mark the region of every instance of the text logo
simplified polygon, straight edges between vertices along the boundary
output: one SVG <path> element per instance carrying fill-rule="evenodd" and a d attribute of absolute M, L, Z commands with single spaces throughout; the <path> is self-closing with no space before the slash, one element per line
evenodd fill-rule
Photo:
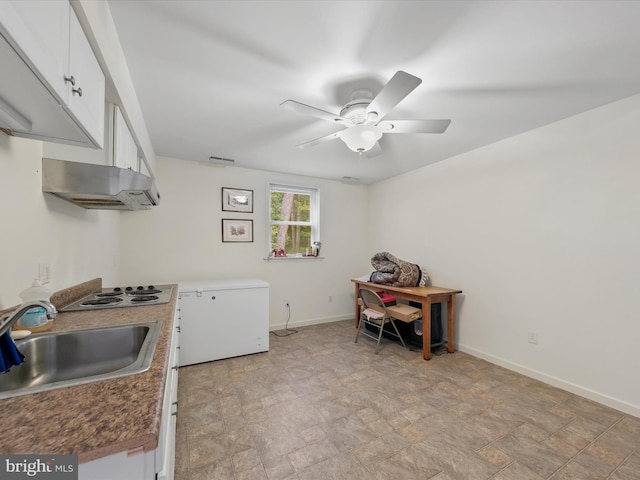
<path fill-rule="evenodd" d="M 0 455 L 0 478 L 8 480 L 78 480 L 78 459 L 77 455 Z"/>

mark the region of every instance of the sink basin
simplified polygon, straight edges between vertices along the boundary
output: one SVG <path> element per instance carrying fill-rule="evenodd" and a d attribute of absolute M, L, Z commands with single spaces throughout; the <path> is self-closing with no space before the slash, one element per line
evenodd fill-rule
<path fill-rule="evenodd" d="M 140 324 L 48 333 L 34 334 L 15 342 L 17 347 L 25 356 L 23 364 L 13 367 L 9 373 L 0 375 L 0 399 L 39 392 L 125 376 L 143 372 L 149 369 L 160 331 L 160 321 Z"/>

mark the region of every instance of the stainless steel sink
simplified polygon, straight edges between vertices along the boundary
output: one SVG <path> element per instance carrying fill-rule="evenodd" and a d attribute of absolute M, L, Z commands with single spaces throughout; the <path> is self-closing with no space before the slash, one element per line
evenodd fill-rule
<path fill-rule="evenodd" d="M 140 324 L 60 332 L 34 334 L 15 342 L 17 347 L 26 357 L 22 365 L 12 367 L 9 373 L 0 375 L 0 399 L 125 376 L 143 372 L 149 369 L 160 331 L 160 321 Z"/>

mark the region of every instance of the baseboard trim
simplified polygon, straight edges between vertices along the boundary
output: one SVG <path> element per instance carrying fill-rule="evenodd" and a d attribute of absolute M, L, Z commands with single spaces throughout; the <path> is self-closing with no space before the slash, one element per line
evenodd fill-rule
<path fill-rule="evenodd" d="M 540 381 L 569 392 L 586 398 L 615 409 L 633 416 L 640 418 L 640 407 L 581 386 L 527 367 L 464 345 L 457 345 L 457 350 L 479 358 Z"/>
<path fill-rule="evenodd" d="M 354 317 L 352 313 L 344 315 L 333 317 L 328 317 L 298 321 L 290 321 L 287 327 L 292 328 L 301 327 L 334 322 L 352 319 L 353 321 Z M 281 324 L 271 325 L 269 327 L 269 331 L 274 331 L 281 330 L 285 329 L 286 322 Z"/>

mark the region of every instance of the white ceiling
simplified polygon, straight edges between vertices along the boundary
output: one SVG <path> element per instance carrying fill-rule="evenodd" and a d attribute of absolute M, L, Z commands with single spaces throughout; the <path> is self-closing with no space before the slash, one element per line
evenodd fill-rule
<path fill-rule="evenodd" d="M 640 1 L 216 1 L 109 0 L 109 3 L 156 155 L 199 161 L 215 156 L 234 159 L 237 166 L 326 178 L 357 177 L 367 184 L 393 176 L 635 94 L 640 93 Z M 338 139 L 302 150 L 294 146 L 341 129 L 333 123 L 283 109 L 280 105 L 286 98 L 338 113 L 354 88 L 367 87 L 377 93 L 398 69 L 422 78 L 423 82 L 388 115 L 388 119 L 452 119 L 445 134 L 393 134 L 381 138 L 382 155 L 361 158 Z"/>

